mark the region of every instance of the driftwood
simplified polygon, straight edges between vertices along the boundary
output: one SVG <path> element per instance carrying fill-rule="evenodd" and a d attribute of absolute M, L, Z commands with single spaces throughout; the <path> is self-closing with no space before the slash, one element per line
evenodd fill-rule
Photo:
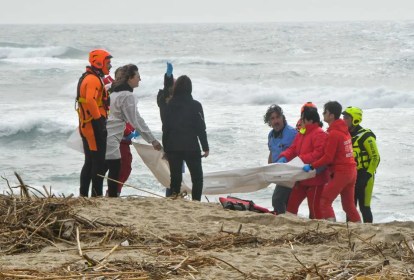
<path fill-rule="evenodd" d="M 0 271 L 0 279 L 184 279 L 204 279 L 203 274 L 215 266 L 231 271 L 236 279 L 360 279 L 414 279 L 414 271 L 407 269 L 403 271 L 397 271 L 390 266 L 392 260 L 396 259 L 409 264 L 414 264 L 414 246 L 412 241 L 404 240 L 398 243 L 372 242 L 373 236 L 367 237 L 359 236 L 348 227 L 344 229 L 328 229 L 320 230 L 318 226 L 312 229 L 307 229 L 298 234 L 287 234 L 274 239 L 263 238 L 243 232 L 241 223 L 237 228 L 223 230 L 223 223 L 215 234 L 173 234 L 161 235 L 146 229 L 139 232 L 132 227 L 115 222 L 101 219 L 90 220 L 75 213 L 75 206 L 97 204 L 96 200 L 68 197 L 57 197 L 44 187 L 44 193 L 25 185 L 22 179 L 17 174 L 20 185 L 12 188 L 7 180 L 10 192 L 8 195 L 0 195 L 0 255 L 15 254 L 38 251 L 46 246 L 54 246 L 61 254 L 77 252 L 79 261 L 48 271 L 9 269 Z M 235 248 L 265 248 L 263 247 L 291 249 L 292 258 L 297 264 L 296 269 L 279 267 L 270 277 L 246 271 L 246 267 L 239 267 L 233 263 L 231 259 L 219 258 L 215 253 L 221 250 L 231 250 Z M 328 241 L 338 241 L 338 251 L 353 257 L 326 261 L 304 261 L 299 253 L 301 246 L 322 244 Z M 138 250 L 144 252 L 147 257 L 139 260 L 119 259 L 119 253 L 125 250 Z M 88 254 L 90 250 L 103 252 L 104 257 L 97 259 L 94 254 Z M 16 196 L 12 190 L 20 187 L 20 195 Z"/>
<path fill-rule="evenodd" d="M 75 213 L 73 206 L 81 204 L 89 204 L 94 203 L 89 200 L 81 199 L 56 197 L 49 192 L 44 195 L 41 191 L 31 193 L 32 188 L 24 183 L 20 176 L 16 173 L 20 185 L 16 187 L 9 187 L 10 189 L 17 188 L 21 189 L 20 196 L 15 196 L 12 191 L 9 195 L 0 195 L 0 254 L 14 254 L 26 252 L 35 252 L 46 246 L 67 240 L 71 245 L 75 239 L 75 234 L 74 230 L 75 226 L 84 230 L 83 233 L 87 238 L 91 235 L 105 236 L 109 232 L 111 232 L 111 238 L 106 240 L 108 243 L 111 239 L 118 240 L 124 240 L 132 234 L 129 228 L 117 223 L 110 223 L 106 221 L 99 220 L 91 221 Z M 98 234 L 92 230 L 99 228 L 103 230 Z M 35 194 L 42 194 L 39 196 Z M 87 231 L 90 230 L 91 234 Z"/>

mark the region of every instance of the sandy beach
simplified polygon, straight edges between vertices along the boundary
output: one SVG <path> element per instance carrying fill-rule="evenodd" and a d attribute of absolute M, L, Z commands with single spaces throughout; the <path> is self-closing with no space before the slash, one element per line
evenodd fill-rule
<path fill-rule="evenodd" d="M 219 204 L 194 202 L 186 199 L 173 199 L 141 197 L 116 199 L 101 198 L 95 199 L 69 198 L 30 198 L 1 196 L 0 265 L 1 279 L 306 279 L 412 279 L 414 275 L 414 222 L 395 222 L 384 224 L 348 224 L 306 219 L 287 214 L 278 216 L 251 212 L 226 210 Z"/>

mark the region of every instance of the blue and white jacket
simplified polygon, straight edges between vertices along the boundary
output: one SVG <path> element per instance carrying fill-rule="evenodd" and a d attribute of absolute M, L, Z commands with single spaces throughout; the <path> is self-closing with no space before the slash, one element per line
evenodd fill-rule
<path fill-rule="evenodd" d="M 268 143 L 269 151 L 271 152 L 272 160 L 273 163 L 276 162 L 279 157 L 280 153 L 281 153 L 287 149 L 292 143 L 297 133 L 296 129 L 289 125 L 285 125 L 285 126 L 281 133 L 277 134 L 276 138 L 275 135 L 273 128 L 269 133 L 268 136 Z"/>

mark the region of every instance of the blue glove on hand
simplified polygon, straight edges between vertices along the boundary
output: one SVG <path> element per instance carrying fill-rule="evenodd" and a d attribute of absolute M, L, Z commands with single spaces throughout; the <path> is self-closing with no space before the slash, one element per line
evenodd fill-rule
<path fill-rule="evenodd" d="M 135 138 L 139 136 L 140 136 L 139 132 L 138 132 L 135 130 L 128 135 L 124 137 L 125 140 L 129 140 L 129 141 L 133 139 L 131 138 Z"/>
<path fill-rule="evenodd" d="M 128 135 L 123 137 L 124 140 L 130 141 L 134 136 L 133 132 L 132 132 Z"/>
<path fill-rule="evenodd" d="M 167 68 L 166 73 L 167 77 L 171 77 L 171 76 L 173 73 L 173 67 L 171 63 L 169 62 L 167 62 Z"/>
<path fill-rule="evenodd" d="M 276 162 L 277 163 L 286 163 L 287 161 L 288 160 L 284 157 L 279 158 Z"/>
<path fill-rule="evenodd" d="M 312 170 L 313 170 L 313 169 L 310 164 L 305 164 L 302 169 L 306 172 L 308 172 Z"/>
<path fill-rule="evenodd" d="M 140 136 L 140 133 L 138 131 L 134 130 L 131 134 L 133 134 L 133 138 L 136 138 Z"/>

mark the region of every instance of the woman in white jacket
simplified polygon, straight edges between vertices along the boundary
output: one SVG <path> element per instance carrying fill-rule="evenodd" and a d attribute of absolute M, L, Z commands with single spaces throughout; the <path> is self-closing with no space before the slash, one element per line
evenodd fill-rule
<path fill-rule="evenodd" d="M 129 122 L 141 135 L 144 140 L 153 145 L 154 149 L 161 150 L 162 146 L 155 138 L 142 117 L 139 114 L 137 106 L 137 100 L 133 93 L 133 89 L 139 86 L 140 76 L 137 65 L 129 64 L 117 69 L 115 80 L 112 84 L 111 88 L 110 103 L 110 113 L 107 122 L 107 128 L 108 134 L 107 138 L 106 163 L 109 170 L 108 178 L 118 180 L 121 164 L 120 143 L 122 139 L 126 123 Z M 118 183 L 108 180 L 108 197 L 118 197 L 117 187 Z"/>

